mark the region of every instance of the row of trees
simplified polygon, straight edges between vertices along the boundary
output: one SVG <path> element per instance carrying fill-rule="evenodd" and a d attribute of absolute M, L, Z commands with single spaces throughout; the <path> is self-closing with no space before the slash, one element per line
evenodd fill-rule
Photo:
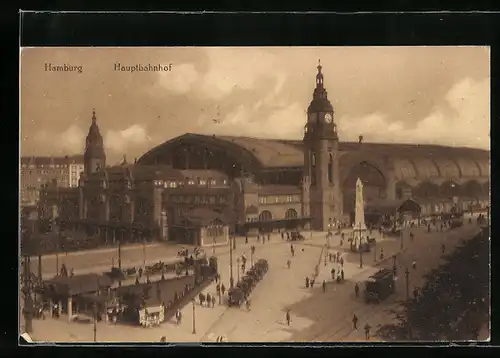
<path fill-rule="evenodd" d="M 426 283 L 417 298 L 400 303 L 398 308 L 392 311 L 397 323 L 382 326 L 377 334 L 387 340 L 398 341 L 409 339 L 423 341 L 448 340 L 455 341 L 477 339 L 481 327 L 488 321 L 490 296 L 489 286 L 489 238 L 488 231 L 484 230 L 483 232 L 460 246 L 451 254 L 447 256 L 445 262 L 439 267 L 426 275 Z"/>

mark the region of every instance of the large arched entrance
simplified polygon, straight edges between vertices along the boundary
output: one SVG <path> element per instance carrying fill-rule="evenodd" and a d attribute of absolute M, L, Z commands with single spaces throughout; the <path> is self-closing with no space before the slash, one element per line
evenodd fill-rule
<path fill-rule="evenodd" d="M 461 190 L 460 185 L 452 181 L 445 181 L 440 187 L 440 192 L 442 197 L 449 198 L 455 197 L 460 195 Z"/>
<path fill-rule="evenodd" d="M 288 209 L 285 214 L 285 219 L 294 219 L 298 217 L 297 211 L 294 209 Z"/>
<path fill-rule="evenodd" d="M 270 211 L 266 210 L 265 210 L 261 212 L 259 216 L 259 221 L 271 221 L 272 219 L 272 213 Z"/>
<path fill-rule="evenodd" d="M 398 200 L 407 199 L 411 197 L 412 195 L 412 188 L 407 182 L 403 181 L 400 181 L 396 183 L 396 199 Z"/>
<path fill-rule="evenodd" d="M 357 179 L 360 178 L 363 183 L 363 194 L 365 202 L 378 199 L 384 199 L 386 196 L 386 180 L 380 169 L 368 162 L 365 161 L 360 163 L 352 168 L 344 181 L 342 186 L 343 192 L 343 210 L 345 214 L 353 213 L 355 208 L 356 186 Z"/>
<path fill-rule="evenodd" d="M 438 185 L 435 184 L 428 181 L 424 181 L 417 185 L 413 190 L 414 197 L 421 198 L 434 198 L 439 197 L 440 193 L 440 189 Z"/>
<path fill-rule="evenodd" d="M 483 192 L 483 189 L 480 183 L 474 180 L 470 180 L 462 185 L 461 189 L 461 193 L 464 197 L 471 198 L 477 198 L 481 196 Z"/>

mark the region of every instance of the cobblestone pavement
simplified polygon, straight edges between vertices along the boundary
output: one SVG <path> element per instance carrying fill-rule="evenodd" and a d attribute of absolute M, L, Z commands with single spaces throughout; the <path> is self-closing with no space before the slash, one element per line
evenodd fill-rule
<path fill-rule="evenodd" d="M 397 255 L 397 266 L 400 277 L 396 282 L 396 294 L 377 305 L 364 304 L 362 297 L 356 298 L 354 292 L 355 282 L 361 282 L 377 269 L 375 268 L 364 270 L 347 279 L 341 288 L 337 287 L 324 293 L 318 294 L 316 298 L 307 303 L 309 307 L 308 316 L 315 315 L 316 323 L 314 327 L 307 331 L 298 330 L 291 340 L 300 341 L 358 341 L 366 339 L 363 328 L 367 322 L 372 328 L 372 334 L 382 325 L 393 321 L 392 315 L 388 311 L 400 300 L 405 299 L 405 279 L 401 274 L 408 266 L 410 271 L 409 281 L 410 295 L 415 287 L 423 287 L 425 273 L 438 266 L 441 259 L 441 243 L 445 244 L 447 252 L 451 250 L 463 239 L 472 238 L 479 230 L 477 226 L 472 225 L 442 233 L 425 233 L 424 229 L 413 230 L 415 237 L 414 241 L 407 241 L 405 250 Z M 378 267 L 392 268 L 393 260 L 389 257 L 393 255 L 388 253 L 388 257 L 382 262 L 375 263 Z M 354 330 L 352 326 L 352 318 L 355 313 L 359 319 L 358 326 L 359 330 Z M 412 270 L 411 265 L 414 259 L 417 263 L 417 268 Z M 355 269 L 348 268 L 347 272 Z"/>
<path fill-rule="evenodd" d="M 244 253 L 250 262 L 250 245 L 256 245 L 255 261 L 260 258 L 268 259 L 270 267 L 268 273 L 252 292 L 250 313 L 244 308 L 228 308 L 224 301 L 213 308 L 201 307 L 197 301 L 194 307 L 194 323 L 193 318 L 193 305 L 189 304 L 182 309 L 183 319 L 181 324 L 177 325 L 172 321 L 150 329 L 118 325 L 111 325 L 101 322 L 97 323 L 97 340 L 101 342 L 120 342 L 124 341 L 147 342 L 157 342 L 162 335 L 172 342 L 212 341 L 219 335 L 227 336 L 228 342 L 321 341 L 364 340 L 363 326 L 368 321 L 375 331 L 376 326 L 392 319 L 383 312 L 404 296 L 404 280 L 397 280 L 397 294 L 378 306 L 368 305 L 354 296 L 354 283 L 363 281 L 380 267 L 392 267 L 391 255 L 401 250 L 399 238 L 377 238 L 377 250 L 383 247 L 385 256 L 382 262 L 369 252 L 363 256 L 363 268 L 359 264 L 359 255 L 349 252 L 348 248 L 340 246 L 339 237 L 331 238 L 329 252 L 340 251 L 344 258 L 345 283 L 339 284 L 333 283 L 329 271 L 338 264 L 327 262 L 325 267 L 323 253 L 326 244 L 325 233 L 305 233 L 306 241 L 294 242 L 295 256 L 290 255 L 290 242 L 283 241 L 279 235 L 273 235 L 270 242 L 257 244 L 253 237 L 247 245 L 242 239 L 238 241 L 234 256 L 233 276 L 237 282 L 236 257 Z M 439 262 L 441 242 L 446 242 L 447 250 L 451 250 L 461 238 L 471 236 L 478 228 L 472 225 L 449 232 L 426 234 L 423 229 L 414 229 L 415 238 L 413 242 L 406 236 L 403 243 L 406 251 L 398 255 L 398 273 L 416 258 L 418 270 L 410 272 L 410 284 L 419 286 L 423 284 L 422 275 Z M 40 341 L 51 341 L 88 342 L 93 340 L 92 325 L 69 323 L 64 318 L 58 319 L 48 318 L 44 321 L 34 321 L 34 339 Z M 219 259 L 219 269 L 222 281 L 228 288 L 230 273 L 228 248 L 216 248 L 216 255 Z M 314 276 L 316 265 L 319 271 L 314 288 L 305 288 L 305 278 Z M 353 331 L 351 325 L 352 313 L 358 314 L 360 331 Z M 291 325 L 285 323 L 285 312 L 289 309 L 291 313 Z M 205 289 L 205 293 L 215 294 L 215 283 Z M 321 283 L 326 280 L 326 292 L 322 291 Z M 286 264 L 289 258 L 292 262 L 289 270 Z M 205 249 L 210 255 L 211 249 Z"/>

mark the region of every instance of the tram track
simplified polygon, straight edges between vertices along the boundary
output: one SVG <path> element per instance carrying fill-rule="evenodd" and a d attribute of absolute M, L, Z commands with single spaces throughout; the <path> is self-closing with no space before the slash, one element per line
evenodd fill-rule
<path fill-rule="evenodd" d="M 349 280 L 349 286 L 342 290 L 342 295 L 329 296 L 336 302 L 350 302 L 346 305 L 339 306 L 339 310 L 333 311 L 334 317 L 330 316 L 318 325 L 316 329 L 305 336 L 299 341 L 313 341 L 317 342 L 336 341 L 342 341 L 353 333 L 352 318 L 355 313 L 358 318 L 358 329 L 363 330 L 364 324 L 369 323 L 375 329 L 392 320 L 390 309 L 396 308 L 398 303 L 405 298 L 405 278 L 396 281 L 396 294 L 376 306 L 372 305 L 366 305 L 362 299 L 353 299 L 356 276 Z M 423 241 L 410 244 L 409 251 L 401 252 L 398 256 L 397 265 L 400 275 L 407 267 L 411 267 L 411 262 L 416 259 L 418 269 L 416 274 L 412 271 L 410 282 L 410 290 L 414 287 L 423 284 L 425 274 L 438 266 L 442 258 L 440 246 L 444 243 L 451 245 L 454 249 L 462 239 L 472 239 L 476 235 L 474 228 L 468 228 L 455 232 L 448 232 L 440 238 L 433 237 L 421 237 Z M 380 267 L 392 268 L 391 260 L 386 260 Z M 323 328 L 328 327 L 337 327 L 333 332 Z M 382 320 L 383 324 L 377 324 Z"/>

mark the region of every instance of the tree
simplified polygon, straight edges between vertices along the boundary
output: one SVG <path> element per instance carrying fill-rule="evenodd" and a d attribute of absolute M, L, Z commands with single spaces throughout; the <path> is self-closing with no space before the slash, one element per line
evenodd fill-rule
<path fill-rule="evenodd" d="M 456 249 L 452 254 L 445 257 L 445 263 L 426 275 L 426 283 L 420 292 L 418 299 L 413 299 L 406 302 L 400 302 L 396 309 L 392 310 L 396 323 L 382 326 L 377 333 L 389 340 L 408 340 L 408 325 L 411 325 L 412 339 L 417 340 L 453 340 L 476 339 L 481 326 L 488 317 L 489 287 L 489 247 L 487 235 L 482 233 Z"/>

